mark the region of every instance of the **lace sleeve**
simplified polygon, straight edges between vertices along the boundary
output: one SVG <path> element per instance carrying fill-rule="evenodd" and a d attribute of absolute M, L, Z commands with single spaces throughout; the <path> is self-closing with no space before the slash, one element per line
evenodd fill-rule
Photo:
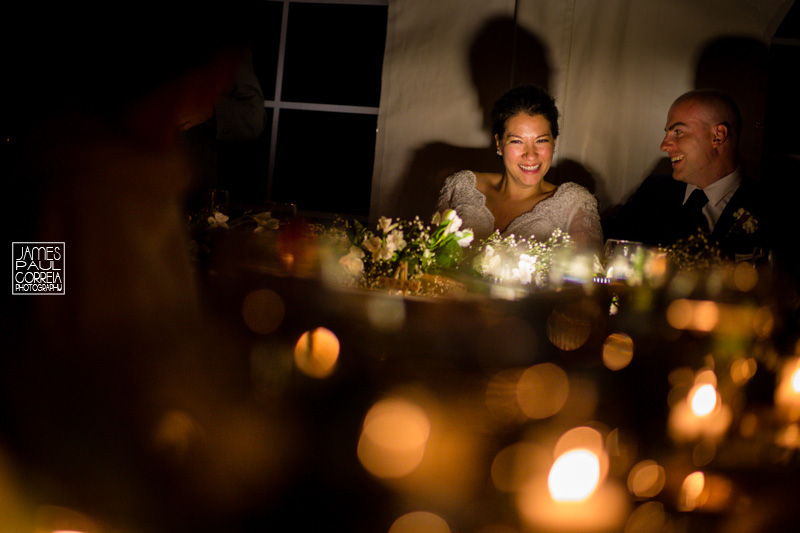
<path fill-rule="evenodd" d="M 442 212 L 453 207 L 452 202 L 452 198 L 454 191 L 454 181 L 453 176 L 449 176 L 446 180 L 440 192 L 435 208 L 435 212 Z"/>
<path fill-rule="evenodd" d="M 572 238 L 580 247 L 589 249 L 602 254 L 603 246 L 603 238 L 599 215 L 596 209 L 590 211 L 579 207 L 572 217 L 568 228 L 568 232 Z"/>
<path fill-rule="evenodd" d="M 570 203 L 573 207 L 566 228 L 571 237 L 580 247 L 593 250 L 599 253 L 603 251 L 603 236 L 596 198 L 586 188 L 573 183 L 561 185 L 563 186 L 570 185 L 569 191 Z"/>

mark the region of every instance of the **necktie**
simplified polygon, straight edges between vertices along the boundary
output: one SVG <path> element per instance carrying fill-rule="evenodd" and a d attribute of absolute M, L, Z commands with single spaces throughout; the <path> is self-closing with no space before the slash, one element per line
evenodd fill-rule
<path fill-rule="evenodd" d="M 701 228 L 703 232 L 708 233 L 709 231 L 709 226 L 708 221 L 702 211 L 703 207 L 708 203 L 708 199 L 705 193 L 700 189 L 695 189 L 691 194 L 685 205 L 688 209 L 692 221 L 697 227 Z"/>

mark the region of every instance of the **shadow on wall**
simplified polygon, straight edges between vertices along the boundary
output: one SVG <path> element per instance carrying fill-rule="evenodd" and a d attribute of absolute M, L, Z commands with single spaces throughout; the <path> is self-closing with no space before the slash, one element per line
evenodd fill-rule
<path fill-rule="evenodd" d="M 694 88 L 716 89 L 727 93 L 733 98 L 740 110 L 742 117 L 742 131 L 739 144 L 739 157 L 744 174 L 749 178 L 757 180 L 760 176 L 768 67 L 768 49 L 766 44 L 753 38 L 737 36 L 729 36 L 713 39 L 696 51 Z M 672 171 L 668 157 L 663 157 L 655 164 L 647 175 L 670 175 Z M 602 215 L 610 215 L 618 209 L 618 204 L 605 210 Z M 663 115 L 665 122 L 669 109 L 663 109 Z M 674 98 L 681 96 L 675 93 Z"/>
<path fill-rule="evenodd" d="M 768 48 L 764 42 L 748 37 L 728 36 L 715 39 L 709 42 L 700 50 L 696 60 L 695 88 L 708 88 L 720 90 L 728 93 L 736 103 L 742 116 L 742 131 L 739 146 L 739 155 L 742 168 L 746 176 L 753 179 L 759 179 L 762 154 L 769 57 Z"/>
<path fill-rule="evenodd" d="M 549 90 L 550 68 L 544 43 L 533 34 L 522 28 L 516 27 L 512 17 L 498 17 L 488 21 L 476 35 L 471 44 L 468 55 L 472 82 L 477 95 L 477 104 L 482 112 L 484 128 L 486 132 L 486 146 L 478 148 L 457 146 L 442 142 L 436 142 L 425 145 L 415 153 L 396 189 L 395 216 L 410 218 L 418 214 L 424 221 L 433 213 L 439 192 L 446 177 L 455 172 L 466 169 L 482 172 L 502 172 L 502 163 L 496 154 L 491 132 L 490 112 L 496 99 L 515 85 L 536 84 Z M 559 178 L 580 183 L 594 192 L 594 180 L 589 172 L 576 162 L 563 161 L 560 167 L 569 168 L 569 172 L 560 172 L 556 166 L 551 170 L 547 180 L 560 183 Z"/>

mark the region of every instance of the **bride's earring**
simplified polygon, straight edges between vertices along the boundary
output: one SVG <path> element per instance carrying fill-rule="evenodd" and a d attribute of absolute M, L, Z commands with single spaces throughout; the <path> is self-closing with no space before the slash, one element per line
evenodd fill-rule
<path fill-rule="evenodd" d="M 496 153 L 498 154 L 496 155 L 502 156 L 502 153 L 500 149 L 498 148 Z"/>

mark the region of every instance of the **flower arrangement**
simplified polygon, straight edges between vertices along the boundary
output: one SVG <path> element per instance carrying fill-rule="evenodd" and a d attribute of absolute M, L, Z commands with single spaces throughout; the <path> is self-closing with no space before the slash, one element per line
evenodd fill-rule
<path fill-rule="evenodd" d="M 463 257 L 463 248 L 469 246 L 473 239 L 473 231 L 461 228 L 462 221 L 453 209 L 434 215 L 430 224 L 424 224 L 418 216 L 411 220 L 395 220 L 385 217 L 379 219 L 376 233 L 357 221 L 349 221 L 337 225 L 346 237 L 343 241 L 347 247 L 347 253 L 339 258 L 339 263 L 357 285 L 372 287 L 386 286 L 386 280 L 417 281 L 425 274 L 455 267 Z M 411 284 L 410 289 L 418 288 L 420 284 Z"/>
<path fill-rule="evenodd" d="M 720 266 L 724 260 L 720 249 L 710 241 L 708 235 L 701 231 L 698 233 L 677 241 L 671 245 L 661 247 L 661 250 L 666 253 L 667 260 L 679 271 L 705 271 Z"/>
<path fill-rule="evenodd" d="M 255 213 L 249 212 L 233 220 L 227 215 L 219 211 L 210 212 L 205 211 L 189 217 L 189 222 L 190 228 L 194 231 L 201 231 L 209 229 L 230 229 L 235 227 L 255 224 L 253 231 L 257 233 L 270 229 L 276 231 L 279 227 L 280 223 L 278 219 L 272 217 L 269 211 Z"/>
<path fill-rule="evenodd" d="M 540 287 L 547 284 L 552 267 L 556 264 L 558 256 L 571 250 L 572 241 L 568 233 L 557 228 L 545 242 L 532 239 L 518 238 L 514 235 L 503 237 L 496 231 L 480 246 L 473 263 L 477 273 L 495 282 L 509 282 Z"/>
<path fill-rule="evenodd" d="M 253 228 L 253 233 L 258 234 L 266 231 L 279 229 L 280 223 L 278 219 L 272 217 L 270 211 L 260 212 L 247 212 L 243 215 L 232 220 L 228 215 L 216 210 L 203 209 L 196 213 L 190 214 L 188 218 L 188 227 L 190 234 L 189 251 L 194 263 L 203 264 L 212 252 L 212 244 L 219 232 L 224 230 Z"/>

